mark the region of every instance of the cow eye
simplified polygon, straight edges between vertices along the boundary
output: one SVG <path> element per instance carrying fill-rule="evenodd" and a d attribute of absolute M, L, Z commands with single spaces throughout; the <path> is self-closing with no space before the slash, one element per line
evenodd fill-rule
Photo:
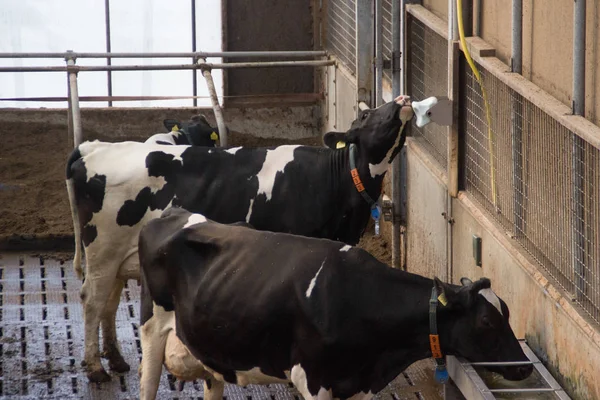
<path fill-rule="evenodd" d="M 361 117 L 361 121 L 362 119 L 363 121 L 368 117 L 368 113 L 366 112 L 364 112 Z"/>
<path fill-rule="evenodd" d="M 494 327 L 489 318 L 486 314 L 485 316 L 482 317 L 482 323 L 484 327 L 489 328 L 494 328 Z"/>

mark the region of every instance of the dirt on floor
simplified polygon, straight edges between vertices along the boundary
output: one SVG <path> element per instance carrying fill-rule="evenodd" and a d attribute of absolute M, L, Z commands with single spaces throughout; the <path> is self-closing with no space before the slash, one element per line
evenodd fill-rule
<path fill-rule="evenodd" d="M 65 164 L 71 150 L 66 127 L 59 125 L 4 123 L 0 149 L 0 241 L 16 237 L 32 239 L 72 236 L 72 225 L 65 183 Z M 231 132 L 229 138 L 230 146 L 265 147 L 285 144 L 322 145 L 321 137 L 293 140 L 270 138 L 260 138 L 238 132 Z M 360 245 L 382 261 L 391 264 L 390 247 L 381 236 L 373 236 L 374 227 L 370 226 Z M 115 140 L 104 136 L 97 132 L 84 132 L 86 139 Z M 146 139 L 142 137 L 125 137 L 118 140 L 131 140 L 142 141 Z"/>

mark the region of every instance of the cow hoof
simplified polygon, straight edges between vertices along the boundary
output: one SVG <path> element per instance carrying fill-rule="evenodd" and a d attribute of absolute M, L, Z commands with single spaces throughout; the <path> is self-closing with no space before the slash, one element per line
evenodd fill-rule
<path fill-rule="evenodd" d="M 99 383 L 109 382 L 111 379 L 110 375 L 103 370 L 95 370 L 97 371 L 89 372 L 87 376 L 90 382 Z"/>
<path fill-rule="evenodd" d="M 121 358 L 119 358 L 115 360 L 109 360 L 109 366 L 112 371 L 119 373 L 124 373 L 130 371 L 130 366 Z"/>

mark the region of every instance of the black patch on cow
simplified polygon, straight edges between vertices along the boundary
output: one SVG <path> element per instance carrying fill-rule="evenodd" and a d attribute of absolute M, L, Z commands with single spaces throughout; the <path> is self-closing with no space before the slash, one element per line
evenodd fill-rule
<path fill-rule="evenodd" d="M 167 145 L 172 145 L 172 143 L 160 140 L 158 140 L 157 139 L 156 144 Z"/>
<path fill-rule="evenodd" d="M 127 200 L 119 210 L 118 212 L 116 221 L 118 225 L 125 226 L 123 225 L 132 226 L 138 223 L 142 219 L 150 205 L 152 198 L 151 188 L 147 187 L 139 192 L 135 200 Z"/>
<path fill-rule="evenodd" d="M 73 175 L 72 165 L 78 160 L 81 159 L 81 154 L 79 150 L 79 148 L 75 148 L 70 155 L 67 161 L 66 170 L 66 177 L 67 179 L 71 179 Z"/>
<path fill-rule="evenodd" d="M 173 182 L 174 176 L 180 172 L 181 168 L 181 161 L 174 161 L 175 156 L 170 154 L 159 151 L 155 151 L 148 154 L 146 161 L 146 166 L 148 169 L 148 175 L 154 177 L 164 177 L 166 182 L 162 188 L 153 194 L 150 187 L 143 188 L 138 194 L 134 200 L 127 200 L 118 211 L 116 221 L 119 226 L 133 226 L 141 221 L 148 210 L 165 209 L 174 196 L 175 190 Z"/>
<path fill-rule="evenodd" d="M 87 170 L 84 161 L 80 158 L 76 159 L 75 156 L 80 156 L 80 152 L 76 149 L 71 155 L 68 160 L 67 173 L 68 178 L 73 180 L 73 184 L 76 198 L 78 211 L 80 228 L 82 233 L 82 239 L 85 246 L 87 246 L 94 241 L 97 236 L 97 231 L 96 227 L 92 225 L 88 225 L 93 217 L 93 214 L 99 212 L 102 208 L 105 194 L 106 184 L 106 176 L 102 175 L 96 174 L 87 180 Z"/>
<path fill-rule="evenodd" d="M 88 224 L 83 227 L 82 232 L 82 239 L 85 247 L 89 246 L 90 243 L 94 241 L 97 236 L 97 229 L 95 225 Z"/>

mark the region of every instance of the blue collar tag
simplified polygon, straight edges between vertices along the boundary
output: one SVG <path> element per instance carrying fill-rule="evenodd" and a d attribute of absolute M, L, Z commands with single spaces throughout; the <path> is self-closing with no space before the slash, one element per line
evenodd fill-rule
<path fill-rule="evenodd" d="M 381 213 L 381 208 L 378 204 L 374 204 L 371 208 L 371 215 L 374 220 L 377 221 L 379 220 Z"/>
<path fill-rule="evenodd" d="M 439 366 L 439 364 L 436 368 L 434 375 L 434 378 L 437 382 L 441 384 L 445 384 L 447 383 L 449 379 L 449 375 L 447 370 L 445 366 Z"/>

